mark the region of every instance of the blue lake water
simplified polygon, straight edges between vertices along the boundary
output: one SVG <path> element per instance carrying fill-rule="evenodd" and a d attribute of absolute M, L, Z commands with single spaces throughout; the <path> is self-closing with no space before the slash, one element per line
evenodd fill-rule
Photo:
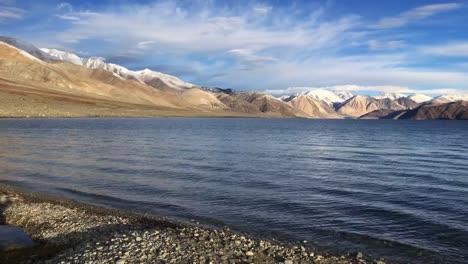
<path fill-rule="evenodd" d="M 404 263 L 464 263 L 468 258 L 468 122 L 458 121 L 351 120 L 255 119 L 210 119 L 163 118 L 159 119 L 0 119 L 0 182 L 28 189 L 93 203 L 182 219 L 196 219 L 201 222 L 216 225 L 226 225 L 236 230 L 286 239 L 311 241 L 326 250 L 342 252 L 362 251 L 370 255 Z"/>

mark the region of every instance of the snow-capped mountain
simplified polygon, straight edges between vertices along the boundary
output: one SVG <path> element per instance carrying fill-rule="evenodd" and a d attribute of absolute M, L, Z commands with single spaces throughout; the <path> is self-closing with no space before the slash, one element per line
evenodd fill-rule
<path fill-rule="evenodd" d="M 126 68 L 116 64 L 108 63 L 105 62 L 104 58 L 96 57 L 92 57 L 88 58 L 82 59 L 82 65 L 89 68 L 96 69 L 101 69 L 113 72 L 115 75 L 125 79 L 134 79 L 138 80 L 135 76 L 134 72 Z"/>
<path fill-rule="evenodd" d="M 105 62 L 104 58 L 97 57 L 81 58 L 74 54 L 54 49 L 42 48 L 40 51 L 57 60 L 65 61 L 90 68 L 95 69 L 101 69 L 113 72 L 115 75 L 125 79 L 134 79 L 156 88 L 166 87 L 177 90 L 183 90 L 196 87 L 196 85 L 186 82 L 185 82 L 174 76 L 146 69 L 139 71 L 133 71 L 119 65 Z"/>
<path fill-rule="evenodd" d="M 135 77 L 139 80 L 140 80 L 150 85 L 152 84 L 149 84 L 155 80 L 153 79 L 157 79 L 161 80 L 167 85 L 172 88 L 177 89 L 187 89 L 191 88 L 196 87 L 195 85 L 187 82 L 185 82 L 174 76 L 166 74 L 159 72 L 153 71 L 149 69 L 143 69 L 145 70 L 137 71 L 133 72 Z"/>
<path fill-rule="evenodd" d="M 423 103 L 432 100 L 433 98 L 429 96 L 422 94 L 411 94 L 413 95 L 409 95 L 407 98 L 412 100 L 413 101 L 417 103 Z"/>
<path fill-rule="evenodd" d="M 288 102 L 299 96 L 308 96 L 308 97 L 313 99 L 324 103 L 329 106 L 334 106 L 334 104 L 341 103 L 354 96 L 353 94 L 348 91 L 339 91 L 323 89 L 313 89 L 308 91 L 300 93 L 295 94 L 291 96 L 282 96 L 280 99 L 284 101 Z"/>
<path fill-rule="evenodd" d="M 327 104 L 328 105 L 332 106 L 337 103 L 341 103 L 350 98 L 354 96 L 350 93 L 346 91 L 337 91 L 322 89 L 312 89 L 314 90 L 307 91 L 297 95 L 305 95 L 319 101 L 321 101 Z"/>
<path fill-rule="evenodd" d="M 50 61 L 55 60 L 54 57 L 45 52 L 42 51 L 33 45 L 27 42 L 13 38 L 4 36 L 0 36 L 0 41 L 6 43 L 31 55 L 40 60 L 45 61 Z"/>
<path fill-rule="evenodd" d="M 337 91 L 333 91 L 333 92 L 345 101 L 353 97 L 354 96 L 351 92 L 347 91 L 343 91 L 335 90 Z"/>
<path fill-rule="evenodd" d="M 383 93 L 377 96 L 375 96 L 372 98 L 379 99 L 386 99 L 395 100 L 406 96 L 405 94 L 397 93 Z"/>
<path fill-rule="evenodd" d="M 57 60 L 66 61 L 75 64 L 79 65 L 83 65 L 82 59 L 76 55 L 75 54 L 62 51 L 55 49 L 40 48 L 41 51 L 46 53 L 54 58 L 59 59 Z"/>
<path fill-rule="evenodd" d="M 468 95 L 443 95 L 435 98 L 428 102 L 438 104 L 455 102 L 460 101 L 468 101 Z"/>

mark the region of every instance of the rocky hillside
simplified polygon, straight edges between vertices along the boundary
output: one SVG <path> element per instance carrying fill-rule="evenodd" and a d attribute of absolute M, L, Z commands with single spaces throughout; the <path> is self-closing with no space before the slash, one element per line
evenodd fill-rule
<path fill-rule="evenodd" d="M 399 115 L 399 119 L 425 120 L 443 119 L 454 120 L 468 120 L 468 101 L 458 101 L 442 104 L 426 104 L 412 110 L 407 111 L 400 116 Z"/>
<path fill-rule="evenodd" d="M 468 101 L 467 95 L 447 95 L 434 98 L 419 94 L 407 95 L 396 93 L 388 93 L 373 97 L 359 95 L 355 96 L 348 91 L 339 91 L 323 89 L 313 89 L 300 93 L 277 98 L 269 94 L 258 92 L 236 92 L 230 89 L 199 87 L 173 76 L 148 69 L 133 71 L 117 64 L 107 63 L 102 57 L 81 58 L 75 54 L 55 49 L 44 48 L 40 49 L 29 43 L 9 37 L 0 37 L 0 92 L 1 96 L 0 116 L 13 116 L 18 117 L 31 116 L 38 117 L 61 116 L 157 116 L 161 115 L 178 116 L 240 116 L 322 118 L 405 118 L 412 115 L 411 119 L 463 118 L 464 104 L 452 104 L 442 113 L 438 114 L 445 105 L 454 102 Z"/>
<path fill-rule="evenodd" d="M 387 110 L 395 111 L 411 109 L 411 105 L 417 104 L 409 99 L 403 100 L 401 105 L 399 101 L 403 98 L 395 99 L 385 98 L 381 99 L 377 99 L 372 97 L 364 96 L 356 96 L 347 100 L 336 108 L 337 112 L 343 115 L 353 117 L 359 117 L 376 110 L 386 109 Z"/>

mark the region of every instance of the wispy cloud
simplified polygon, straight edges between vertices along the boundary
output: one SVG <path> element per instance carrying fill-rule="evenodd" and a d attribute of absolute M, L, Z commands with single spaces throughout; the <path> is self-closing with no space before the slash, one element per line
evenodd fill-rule
<path fill-rule="evenodd" d="M 150 41 L 142 41 L 137 43 L 137 48 L 140 49 L 145 50 L 151 48 L 155 43 L 155 41 L 154 41 L 148 40 Z"/>
<path fill-rule="evenodd" d="M 79 21 L 80 19 L 79 17 L 70 15 L 56 15 L 57 17 L 61 19 L 75 21 Z"/>
<path fill-rule="evenodd" d="M 413 94 L 418 93 L 430 95 L 443 95 L 468 94 L 468 89 L 442 88 L 444 89 L 412 89 L 408 87 L 400 86 L 370 86 L 348 85 L 339 85 L 335 86 L 313 87 L 289 87 L 285 89 L 281 89 L 265 90 L 265 92 L 270 93 L 274 95 L 290 95 L 304 92 L 317 89 L 321 89 L 337 91 L 362 92 L 369 92 L 392 93 Z"/>
<path fill-rule="evenodd" d="M 11 19 L 21 19 L 25 13 L 24 10 L 17 8 L 12 7 L 0 6 L 0 22 L 3 21 Z"/>
<path fill-rule="evenodd" d="M 233 49 L 228 51 L 228 53 L 236 57 L 244 67 L 245 70 L 251 70 L 254 68 L 258 67 L 262 67 L 262 65 L 276 61 L 276 60 L 278 60 L 271 56 L 264 56 L 256 55 L 254 51 L 253 50 L 245 49 Z"/>
<path fill-rule="evenodd" d="M 442 4 L 434 4 L 417 7 L 402 13 L 397 16 L 393 17 L 387 17 L 382 19 L 370 28 L 379 29 L 392 28 L 401 27 L 406 25 L 414 21 L 420 20 L 440 13 L 449 11 L 461 8 L 463 5 L 459 3 L 446 3 Z"/>
<path fill-rule="evenodd" d="M 172 1 L 165 1 L 147 5 L 132 5 L 118 11 L 110 11 L 97 13 L 85 12 L 75 12 L 66 14 L 81 19 L 73 27 L 58 35 L 61 41 L 71 43 L 77 43 L 84 39 L 101 38 L 121 44 L 124 37 L 127 44 L 134 47 L 139 43 L 145 41 L 152 41 L 157 44 L 159 48 L 185 50 L 197 52 L 228 51 L 234 49 L 246 49 L 257 50 L 280 47 L 307 47 L 307 49 L 318 49 L 325 46 L 329 47 L 342 41 L 351 30 L 357 21 L 357 17 L 349 16 L 332 21 L 312 23 L 306 23 L 290 20 L 289 15 L 278 13 L 270 17 L 267 22 L 256 14 L 258 10 L 269 11 L 268 7 L 257 7 L 257 11 L 250 12 L 214 9 L 209 7 L 203 6 L 196 10 L 188 10 Z"/>
<path fill-rule="evenodd" d="M 56 18 L 57 17 L 64 20 L 75 21 L 79 21 L 80 19 L 78 16 L 74 15 L 73 14 L 74 9 L 72 5 L 70 3 L 66 2 L 62 2 L 57 5 L 56 9 L 59 14 L 56 14 Z"/>
<path fill-rule="evenodd" d="M 61 12 L 68 13 L 73 12 L 73 7 L 70 3 L 66 2 L 62 2 L 57 5 L 57 10 Z"/>
<path fill-rule="evenodd" d="M 273 9 L 272 8 L 271 6 L 262 5 L 264 6 L 260 6 L 254 7 L 254 11 L 260 14 L 266 14 L 271 13 L 269 12 Z"/>
<path fill-rule="evenodd" d="M 383 41 L 373 39 L 366 42 L 366 43 L 371 50 L 391 50 L 398 49 L 402 48 L 406 46 L 406 44 L 405 42 L 401 40 Z"/>
<path fill-rule="evenodd" d="M 423 48 L 423 52 L 430 54 L 442 56 L 457 57 L 468 57 L 468 42 L 461 42 L 459 43 L 452 43 L 448 44 L 429 47 Z"/>
<path fill-rule="evenodd" d="M 148 67 L 175 75 L 182 74 L 186 80 L 206 86 L 228 87 L 243 90 L 285 90 L 284 87 L 326 87 L 351 83 L 375 91 L 383 89 L 400 90 L 406 87 L 423 87 L 428 88 L 446 87 L 461 88 L 468 83 L 467 69 L 454 63 L 462 63 L 461 59 L 449 58 L 443 63 L 429 63 L 437 55 L 462 57 L 465 52 L 461 42 L 456 50 L 453 46 L 421 47 L 422 39 L 435 32 L 414 32 L 409 27 L 396 31 L 369 30 L 367 18 L 353 13 L 331 12 L 332 6 L 316 4 L 296 4 L 276 6 L 271 0 L 271 5 L 253 1 L 223 5 L 215 1 L 191 1 L 189 5 L 185 0 L 160 0 L 138 5 L 131 1 L 121 1 L 108 7 L 101 5 L 97 8 L 82 9 L 65 2 L 51 8 L 54 17 L 67 20 L 51 34 L 37 34 L 38 43 L 49 43 L 53 46 L 63 46 L 70 50 L 86 50 L 93 55 L 104 56 L 113 62 L 119 62 L 132 69 Z M 410 23 L 463 7 L 458 2 L 417 7 L 395 16 L 382 19 L 374 28 L 401 27 Z"/>

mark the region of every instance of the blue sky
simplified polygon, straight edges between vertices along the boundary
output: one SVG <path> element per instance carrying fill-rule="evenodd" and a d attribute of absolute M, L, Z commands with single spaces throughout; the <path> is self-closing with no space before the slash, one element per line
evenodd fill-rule
<path fill-rule="evenodd" d="M 198 85 L 232 88 L 239 90 L 251 90 L 266 91 L 277 95 L 302 91 L 311 87 L 324 87 L 354 91 L 358 93 L 395 92 L 411 93 L 417 91 L 433 94 L 458 93 L 468 93 L 468 22 L 468 1 L 373 1 L 369 0 L 327 1 L 223 1 L 203 0 L 181 1 L 83 1 L 72 1 L 0 0 L 0 34 L 27 40 L 40 47 L 56 48 L 72 52 L 84 57 L 97 56 L 135 70 L 147 68 L 175 75 Z"/>

